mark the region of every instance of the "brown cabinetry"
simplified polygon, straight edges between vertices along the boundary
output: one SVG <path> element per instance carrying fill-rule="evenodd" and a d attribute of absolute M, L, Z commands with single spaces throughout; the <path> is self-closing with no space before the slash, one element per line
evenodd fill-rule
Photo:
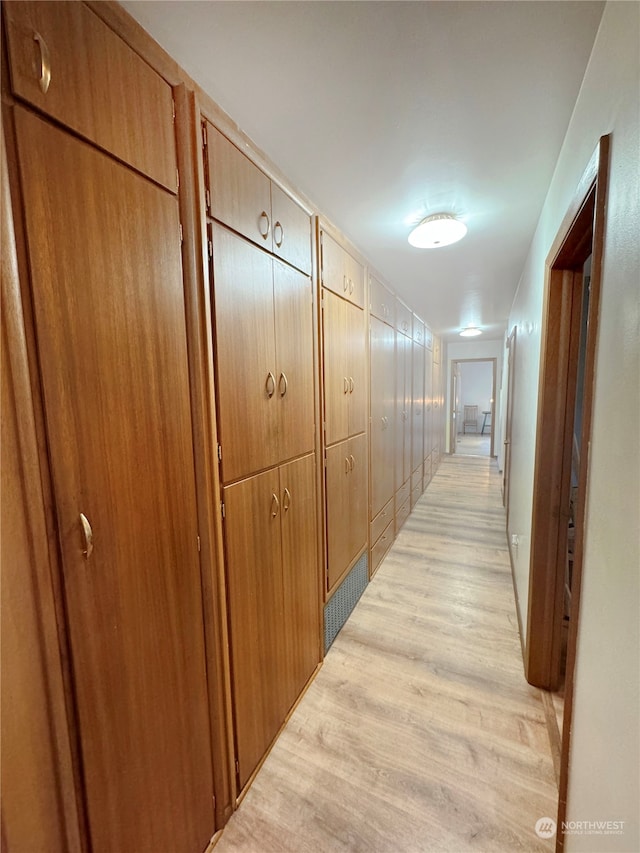
<path fill-rule="evenodd" d="M 341 579 L 354 560 L 366 545 L 367 539 L 367 444 L 366 435 L 362 434 L 326 448 L 327 535 L 327 590 L 331 591 Z"/>
<path fill-rule="evenodd" d="M 215 219 L 307 274 L 311 273 L 311 223 L 309 215 L 230 141 L 211 124 L 205 123 L 208 213 Z"/>
<path fill-rule="evenodd" d="M 371 315 L 393 326 L 395 325 L 395 297 L 382 282 L 373 276 L 369 276 L 369 305 Z"/>
<path fill-rule="evenodd" d="M 351 254 L 325 231 L 321 231 L 320 236 L 321 283 L 325 287 L 363 309 L 365 305 L 365 291 L 364 268 Z"/>
<path fill-rule="evenodd" d="M 423 462 L 424 418 L 424 373 L 425 369 L 424 350 L 422 346 L 414 340 L 412 344 L 412 434 L 411 464 L 412 471 Z"/>
<path fill-rule="evenodd" d="M 313 329 L 311 280 L 293 268 L 282 263 L 221 226 L 215 224 L 212 228 L 214 301 L 217 358 L 219 435 L 222 449 L 222 476 L 225 483 L 313 450 L 315 441 L 314 420 Z"/>
<path fill-rule="evenodd" d="M 228 570 L 229 607 L 239 789 L 243 788 L 284 722 L 285 716 L 319 661 L 319 617 L 314 456 L 310 455 L 224 488 L 225 530 Z"/>
<path fill-rule="evenodd" d="M 373 315 L 370 319 L 370 446 L 371 520 L 393 496 L 395 484 L 394 459 L 394 403 L 395 375 L 394 352 L 394 329 Z"/>

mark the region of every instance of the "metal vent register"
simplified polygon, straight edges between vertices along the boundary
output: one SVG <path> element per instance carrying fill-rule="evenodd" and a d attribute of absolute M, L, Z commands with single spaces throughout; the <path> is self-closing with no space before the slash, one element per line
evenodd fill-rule
<path fill-rule="evenodd" d="M 361 557 L 338 588 L 324 609 L 324 630 L 325 654 L 329 649 L 338 633 L 346 622 L 368 583 L 368 564 L 367 551 Z"/>

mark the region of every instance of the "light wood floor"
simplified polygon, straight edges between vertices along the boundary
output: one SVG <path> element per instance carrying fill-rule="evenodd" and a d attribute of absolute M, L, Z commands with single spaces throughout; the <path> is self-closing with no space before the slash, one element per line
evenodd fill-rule
<path fill-rule="evenodd" d="M 557 792 L 540 691 L 527 685 L 523 675 L 500 493 L 500 480 L 493 461 L 479 457 L 447 456 L 351 617 L 330 650 L 321 669 L 224 832 L 214 853 L 338 853 L 417 853 L 421 851 L 553 851 L 553 841 L 540 841 L 533 830 L 537 818 L 557 815 Z"/>

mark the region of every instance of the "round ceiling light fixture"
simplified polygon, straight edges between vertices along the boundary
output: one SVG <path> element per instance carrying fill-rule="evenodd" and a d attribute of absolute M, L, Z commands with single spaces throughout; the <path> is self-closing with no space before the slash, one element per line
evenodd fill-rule
<path fill-rule="evenodd" d="M 459 332 L 459 335 L 465 337 L 474 337 L 482 334 L 482 330 L 476 327 L 467 327 Z"/>
<path fill-rule="evenodd" d="M 419 248 L 437 248 L 450 245 L 462 239 L 467 233 L 467 226 L 452 214 L 444 213 L 438 213 L 426 217 L 410 232 L 408 242 L 413 246 Z"/>

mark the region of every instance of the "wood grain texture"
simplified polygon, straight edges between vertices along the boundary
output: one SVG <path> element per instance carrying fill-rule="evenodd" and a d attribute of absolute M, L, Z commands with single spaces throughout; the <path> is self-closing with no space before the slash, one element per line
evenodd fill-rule
<path fill-rule="evenodd" d="M 424 461 L 424 376 L 425 364 L 423 347 L 414 340 L 412 347 L 412 399 L 411 416 L 412 428 L 411 451 L 411 466 L 414 471 Z"/>
<path fill-rule="evenodd" d="M 65 587 L 92 850 L 144 851 L 167 845 L 200 851 L 213 831 L 211 763 L 202 614 L 184 304 L 176 198 L 148 180 L 23 109 L 15 110 L 42 383 Z M 93 525 L 94 554 L 85 561 L 79 516 L 82 511 Z"/>
<path fill-rule="evenodd" d="M 327 445 L 346 439 L 349 434 L 349 345 L 346 303 L 329 290 L 324 289 L 322 299 L 323 359 L 325 439 Z"/>
<path fill-rule="evenodd" d="M 311 274 L 311 220 L 309 215 L 286 193 L 275 184 L 271 183 L 271 197 L 273 228 L 273 253 L 306 274 Z"/>
<path fill-rule="evenodd" d="M 373 315 L 370 319 L 370 457 L 371 508 L 370 516 L 371 521 L 394 495 L 394 456 L 395 452 L 394 419 L 395 388 L 394 331 L 389 325 Z"/>
<path fill-rule="evenodd" d="M 170 86 L 87 7 L 81 2 L 44 2 L 4 2 L 13 88 L 18 96 L 160 183 L 175 193 L 177 189 L 176 155 L 172 111 L 172 94 Z M 38 32 L 45 40 L 51 59 L 51 83 L 45 95 L 39 87 L 40 57 L 33 33 Z"/>
<path fill-rule="evenodd" d="M 329 652 L 319 674 L 300 703 L 217 846 L 217 853 L 416 853 L 420 851 L 551 851 L 554 842 L 539 840 L 533 829 L 538 817 L 555 814 L 557 794 L 540 693 L 523 679 L 497 471 L 488 459 L 447 457 Z"/>

